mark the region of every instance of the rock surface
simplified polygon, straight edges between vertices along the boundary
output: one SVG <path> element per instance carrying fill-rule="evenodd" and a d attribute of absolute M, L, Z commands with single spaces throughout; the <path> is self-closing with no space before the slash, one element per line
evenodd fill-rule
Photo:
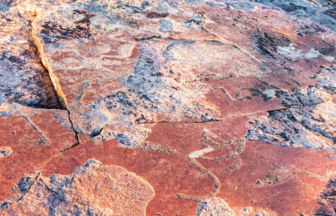
<path fill-rule="evenodd" d="M 4 103 L 0 110 L 0 136 L 1 140 L 0 147 L 0 175 L 1 189 L 0 194 L 1 204 L 1 208 L 6 208 L 7 204 L 13 202 L 21 197 L 23 192 L 21 187 L 15 187 L 21 178 L 29 175 L 28 179 L 34 179 L 38 174 L 46 163 L 60 152 L 65 149 L 69 148 L 74 145 L 77 141 L 74 133 L 71 129 L 71 125 L 69 121 L 67 112 L 63 110 L 51 110 L 35 109 L 15 104 L 10 104 Z"/>
<path fill-rule="evenodd" d="M 257 215 L 335 215 L 336 130 L 336 2 L 332 0 L 155 0 L 6 0 L 0 2 L 0 135 L 0 214 L 7 215 Z"/>
<path fill-rule="evenodd" d="M 206 216 L 217 215 L 230 216 L 234 216 L 236 215 L 225 202 L 225 201 L 219 198 L 212 198 L 212 199 L 204 201 L 199 203 L 197 208 L 197 212 L 196 216 Z"/>
<path fill-rule="evenodd" d="M 26 106 L 37 108 L 60 109 L 57 96 L 47 71 L 41 63 L 41 59 L 32 37 L 32 29 L 29 20 L 26 20 L 20 13 L 12 12 L 1 13 L 0 20 L 0 75 L 1 79 L 0 88 L 0 104 L 4 102 L 14 102 Z"/>
<path fill-rule="evenodd" d="M 38 177 L 34 182 L 29 182 L 29 192 L 25 191 L 24 197 L 11 206 L 10 208 L 4 211 L 3 215 L 98 215 L 145 215 L 146 204 L 154 197 L 154 189 L 146 182 L 132 173 L 130 173 L 120 167 L 103 165 L 98 161 L 91 159 L 86 162 L 75 170 L 74 173 L 67 176 L 54 175 L 49 178 Z M 21 179 L 17 186 L 21 187 L 22 183 Z"/>

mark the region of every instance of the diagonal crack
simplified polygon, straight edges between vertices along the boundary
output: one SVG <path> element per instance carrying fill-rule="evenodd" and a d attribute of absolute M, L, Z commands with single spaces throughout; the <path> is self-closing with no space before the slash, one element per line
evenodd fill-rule
<path fill-rule="evenodd" d="M 36 140 L 29 141 L 27 142 L 23 142 L 27 144 L 28 144 L 28 143 L 42 146 L 46 145 L 50 145 L 50 141 L 41 130 L 38 126 L 34 124 L 30 118 L 22 115 L 20 116 L 37 132 L 41 137 L 40 139 Z"/>
<path fill-rule="evenodd" d="M 68 107 L 66 98 L 59 83 L 59 81 L 58 77 L 54 74 L 53 73 L 51 67 L 48 62 L 48 59 L 45 57 L 43 49 L 43 45 L 39 39 L 36 35 L 37 30 L 34 23 L 36 19 L 37 15 L 37 13 L 35 10 L 35 18 L 30 24 L 32 28 L 32 37 L 39 53 L 42 62 L 42 66 L 47 70 L 54 87 L 58 100 L 58 102 L 61 108 L 68 111 L 68 118 L 71 125 L 71 128 L 75 134 L 76 143 L 69 148 L 71 148 L 76 146 L 80 144 L 80 142 L 78 134 L 79 134 L 75 129 L 73 122 L 71 118 L 71 113 L 69 108 Z"/>
<path fill-rule="evenodd" d="M 54 87 L 56 92 L 58 96 L 59 102 L 62 108 L 66 110 L 68 109 L 66 97 L 62 91 L 61 87 L 59 83 L 59 80 L 57 76 L 53 74 L 52 70 L 49 64 L 47 59 L 44 54 L 43 45 L 36 35 L 37 30 L 36 29 L 34 25 L 34 20 L 32 23 L 31 21 L 32 33 L 32 37 L 39 53 L 41 58 L 42 64 L 47 71 L 48 71 L 49 75 Z"/>
<path fill-rule="evenodd" d="M 75 138 L 77 142 L 73 145 L 72 144 L 71 148 L 76 146 L 80 144 L 81 143 L 79 139 L 79 135 L 77 134 L 79 134 L 75 129 L 73 122 L 71 119 L 71 115 L 70 110 L 66 110 L 68 111 L 68 118 L 71 125 L 71 127 L 75 134 Z"/>
<path fill-rule="evenodd" d="M 66 110 L 67 109 L 63 107 L 60 100 L 59 96 L 55 88 L 54 89 L 55 94 L 57 97 L 56 96 L 57 102 L 59 106 L 62 110 Z M 48 71 L 48 75 L 49 73 L 49 71 L 48 70 L 42 62 L 41 66 L 47 71 Z M 40 54 L 39 50 L 38 53 Z M 54 87 L 54 84 L 53 85 Z"/>

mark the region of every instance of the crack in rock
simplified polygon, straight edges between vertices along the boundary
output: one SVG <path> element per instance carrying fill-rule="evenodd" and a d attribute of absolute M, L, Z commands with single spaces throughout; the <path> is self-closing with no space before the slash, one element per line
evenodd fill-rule
<path fill-rule="evenodd" d="M 31 36 L 31 27 L 29 22 L 15 13 L 14 11 L 10 13 L 5 13 L 0 16 L 0 68 L 0 75 L 1 79 L 0 88 L 0 104 L 6 102 L 15 102 L 25 106 L 36 108 L 55 109 L 60 109 L 57 99 L 57 96 L 54 91 L 49 77 L 47 72 L 43 66 L 40 60 L 39 54 Z"/>
<path fill-rule="evenodd" d="M 17 184 L 14 188 L 12 188 L 13 191 L 17 191 L 20 192 L 13 195 L 6 200 L 0 202 L 0 214 L 1 214 L 7 211 L 11 208 L 11 206 L 16 204 L 26 196 L 32 188 L 32 187 L 36 181 L 39 177 L 40 176 L 40 172 L 36 172 L 38 173 L 35 176 L 33 175 L 26 176 L 21 178 L 20 179 Z"/>

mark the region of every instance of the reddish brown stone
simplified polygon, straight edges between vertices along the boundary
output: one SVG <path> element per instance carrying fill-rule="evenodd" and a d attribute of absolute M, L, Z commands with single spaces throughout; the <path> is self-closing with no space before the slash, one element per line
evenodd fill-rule
<path fill-rule="evenodd" d="M 60 214 L 78 215 L 82 214 L 169 215 L 236 215 L 240 216 L 293 215 L 334 215 L 334 211 L 336 142 L 336 68 L 335 11 L 332 1 L 242 1 L 201 0 L 193 1 L 161 0 L 154 1 L 134 0 L 115 0 L 33 1 L 19 0 L 0 3 L 0 37 L 0 78 L 0 106 L 0 135 L 4 141 L 0 146 L 1 174 L 0 209 L 5 215 Z M 114 182 L 123 183 L 122 192 L 113 189 Z M 43 110 L 37 108 L 56 108 L 65 110 Z M 31 109 L 18 104 L 35 108 Z"/>
<path fill-rule="evenodd" d="M 146 153 L 139 150 L 123 149 L 113 140 L 105 142 L 100 146 L 94 146 L 89 142 L 68 151 L 48 163 L 43 172 L 44 176 L 49 176 L 53 173 L 66 175 L 86 160 L 93 157 L 107 164 L 122 166 L 142 177 L 155 188 L 156 194 L 154 198 L 149 204 L 147 210 L 148 216 L 156 213 L 165 214 L 178 212 L 189 215 L 195 214 L 197 202 L 178 199 L 176 195 L 180 193 L 196 196 L 205 196 L 211 192 L 214 185 L 210 178 L 206 177 L 188 162 L 187 155 L 195 151 L 206 148 L 198 143 L 202 142 L 202 128 L 205 128 L 225 140 L 243 137 L 247 130 L 247 117 L 231 119 L 225 123 L 189 124 L 160 124 L 152 128 L 152 134 L 145 140 L 154 143 L 169 145 L 177 150 L 175 154 L 166 154 L 151 152 Z M 224 162 L 220 161 L 205 161 L 201 159 L 196 160 L 216 175 L 220 182 L 220 188 L 217 196 L 226 200 L 231 208 L 236 211 L 247 206 L 252 206 L 254 210 L 262 209 L 282 215 L 289 215 L 298 213 L 309 214 L 318 208 L 317 196 L 328 180 L 330 173 L 336 170 L 332 159 L 328 159 L 327 154 L 323 151 L 281 148 L 262 143 L 252 142 L 246 142 L 244 150 L 238 157 L 241 161 L 241 165 L 229 172 L 223 172 L 228 167 L 233 164 L 237 157 Z M 258 180 L 284 166 L 290 166 L 294 176 L 286 181 L 273 185 L 258 187 L 255 184 Z M 233 150 L 224 148 L 205 155 L 207 157 L 213 157 L 225 155 Z M 302 208 L 298 208 L 297 203 L 301 203 Z M 321 167 L 321 162 L 326 165 Z"/>
<path fill-rule="evenodd" d="M 142 179 L 120 167 L 114 166 L 108 166 L 101 164 L 98 160 L 91 159 L 86 162 L 75 170 L 74 173 L 67 176 L 58 175 L 54 175 L 49 178 L 40 177 L 33 183 L 23 198 L 19 200 L 4 211 L 2 215 L 11 215 L 15 214 L 34 215 L 57 214 L 64 214 L 68 213 L 73 214 L 95 214 L 102 213 L 108 215 L 145 215 L 145 211 L 148 201 L 152 199 L 154 195 L 154 190 L 147 182 Z"/>
<path fill-rule="evenodd" d="M 0 176 L 1 186 L 0 199 L 3 200 L 7 199 L 13 195 L 11 202 L 19 198 L 20 193 L 24 193 L 24 191 L 20 191 L 20 189 L 15 187 L 20 178 L 31 174 L 33 179 L 38 175 L 38 171 L 42 169 L 44 165 L 62 150 L 71 146 L 76 143 L 75 134 L 72 130 L 64 128 L 61 124 L 67 127 L 69 124 L 66 111 L 56 110 L 52 111 L 42 110 L 37 111 L 31 109 L 20 107 L 21 109 L 12 116 L 0 116 L 1 121 L 0 134 L 2 140 L 1 144 L 1 148 L 6 148 L 11 150 L 5 157 L 0 157 L 1 163 L 0 168 L 1 178 Z M 14 109 L 14 106 L 2 108 L 5 109 Z M 58 120 L 54 117 L 58 115 Z"/>

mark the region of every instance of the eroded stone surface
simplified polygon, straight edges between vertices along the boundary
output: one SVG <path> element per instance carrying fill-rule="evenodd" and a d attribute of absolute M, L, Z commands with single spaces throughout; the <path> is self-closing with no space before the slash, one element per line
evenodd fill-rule
<path fill-rule="evenodd" d="M 74 173 L 66 176 L 60 175 L 54 175 L 49 178 L 40 177 L 29 184 L 29 192 L 26 188 L 26 185 L 23 185 L 23 181 L 27 182 L 27 179 L 21 179 L 18 183 L 18 187 L 26 193 L 23 198 L 19 200 L 3 211 L 3 215 L 16 215 L 20 214 L 25 215 L 94 215 L 145 215 L 146 204 L 154 197 L 154 190 L 146 181 L 122 168 L 115 166 L 107 166 L 96 160 L 90 159 L 74 171 Z"/>
<path fill-rule="evenodd" d="M 0 75 L 1 79 L 0 86 L 0 104 L 4 102 L 15 102 L 27 106 L 38 108 L 60 109 L 56 93 L 53 87 L 47 70 L 43 67 L 40 56 L 35 45 L 31 34 L 32 30 L 29 19 L 28 21 L 15 11 L 9 11 L 7 12 L 1 13 L 0 18 L 0 69 Z"/>
<path fill-rule="evenodd" d="M 318 214 L 330 215 L 334 215 L 335 213 L 335 189 L 335 176 L 332 176 L 329 180 L 325 187 L 321 192 L 318 197 L 318 201 L 321 205 L 321 207 L 315 212 Z"/>
<path fill-rule="evenodd" d="M 44 5 L 36 10 L 36 17 L 32 23 L 35 42 L 39 48 L 45 66 L 49 71 L 57 92 L 61 99 L 62 106 L 69 109 L 76 131 L 95 138 L 106 125 L 126 124 L 138 133 L 145 133 L 137 124 L 163 122 L 210 121 L 219 119 L 217 108 L 204 99 L 204 94 L 213 91 L 207 82 L 211 80 L 221 80 L 244 76 L 255 76 L 267 82 L 272 78 L 270 85 L 279 86 L 288 85 L 298 85 L 309 77 L 310 72 L 301 73 L 309 66 L 313 72 L 317 67 L 311 63 L 320 58 L 327 65 L 333 61 L 334 50 L 333 31 L 321 31 L 320 36 L 332 39 L 327 42 L 307 33 L 299 35 L 292 30 L 306 24 L 311 24 L 309 20 L 300 21 L 293 16 L 291 20 L 283 15 L 287 11 L 279 12 L 266 5 L 264 10 L 252 6 L 251 3 L 241 2 L 248 11 L 224 10 L 224 3 L 216 5 L 206 1 L 194 3 L 180 2 L 177 7 L 174 2 L 146 2 L 140 1 L 132 2 L 102 1 L 98 2 L 76 1 L 62 6 Z M 259 21 L 266 13 L 271 14 L 273 21 L 291 23 L 281 29 L 269 29 L 270 21 Z M 258 90 L 251 90 L 252 97 L 259 95 L 269 98 L 262 87 L 262 92 Z M 274 72 L 286 77 L 284 81 L 277 79 L 279 83 L 274 83 Z M 239 32 L 246 41 L 238 41 L 234 32 Z M 234 27 L 230 28 L 232 32 L 226 30 L 230 21 Z M 127 137 L 123 132 L 119 131 L 121 135 Z M 251 20 L 252 15 L 258 17 Z M 255 6 L 262 6 L 255 2 Z M 245 15 L 240 17 L 239 12 Z"/>
<path fill-rule="evenodd" d="M 296 1 L 208 0 L 183 1 L 171 0 L 148 1 L 142 0 L 63 1 L 43 0 L 34 1 L 17 0 L 0 2 L 0 15 L 3 31 L 0 41 L 2 56 L 0 60 L 0 85 L 1 117 L 5 123 L 0 134 L 5 141 L 0 148 L 0 160 L 4 161 L 1 173 L 1 206 L 9 215 L 24 214 L 64 214 L 75 215 L 87 213 L 111 215 L 113 211 L 131 215 L 131 210 L 148 215 L 318 215 L 335 215 L 332 194 L 333 176 L 336 171 L 335 130 L 335 61 L 336 55 L 335 4 L 333 0 L 300 0 Z M 117 196 L 121 200 L 110 201 L 109 196 L 118 192 L 88 184 L 103 179 L 111 179 L 112 168 L 114 172 L 133 173 L 134 181 L 146 182 L 145 198 L 139 203 L 130 198 L 131 208 L 115 209 L 126 204 L 127 196 Z M 81 166 L 92 158 L 102 161 L 89 168 Z M 124 189 L 134 195 L 142 191 L 130 185 Z M 54 108 L 67 110 L 43 110 L 37 108 Z M 81 183 L 70 179 L 85 179 Z"/>
<path fill-rule="evenodd" d="M 0 148 L 0 180 L 1 184 L 0 201 L 7 200 L 0 205 L 7 207 L 6 203 L 10 203 L 20 198 L 22 194 L 22 189 L 15 186 L 21 177 L 31 175 L 29 178 L 34 179 L 47 161 L 58 154 L 62 150 L 70 147 L 76 143 L 75 134 L 71 129 L 71 125 L 68 118 L 67 112 L 63 110 L 47 110 L 30 108 L 16 104 L 3 103 L 1 107 L 0 112 L 0 117 L 1 121 L 0 132 L 1 141 Z"/>
<path fill-rule="evenodd" d="M 335 98 L 335 87 L 331 84 L 333 81 L 334 68 L 333 67 L 326 69 L 324 69 L 317 74 L 320 84 L 299 89 L 293 89 L 290 93 L 278 91 L 276 95 L 280 98 L 280 102 L 287 108 L 283 110 L 269 112 L 269 116 L 267 118 L 263 118 L 251 123 L 256 128 L 250 130 L 247 136 L 248 140 L 260 141 L 284 147 L 301 147 L 313 149 L 335 149 L 335 133 L 334 129 L 335 125 L 335 114 L 336 110 L 335 103 L 333 103 L 333 98 Z"/>
<path fill-rule="evenodd" d="M 146 151 L 122 147 L 115 139 L 104 141 L 102 145 L 94 145 L 89 141 L 67 151 L 47 164 L 42 175 L 47 176 L 54 174 L 68 175 L 78 166 L 89 158 L 97 158 L 105 164 L 118 165 L 144 178 L 155 189 L 155 197 L 149 203 L 146 211 L 148 215 L 159 213 L 164 215 L 183 211 L 187 215 L 195 215 L 199 199 L 207 199 L 210 193 L 224 200 L 236 214 L 241 209 L 247 206 L 253 207 L 255 214 L 260 208 L 272 215 L 284 215 L 294 213 L 304 213 L 315 212 L 319 207 L 317 196 L 324 188 L 336 167 L 333 160 L 329 158 L 323 150 L 312 150 L 296 148 L 284 148 L 262 143 L 246 141 L 243 151 L 239 155 L 231 154 L 237 151 L 238 143 L 228 142 L 236 137 L 245 137 L 249 120 L 260 116 L 250 117 L 236 118 L 226 122 L 195 124 L 158 124 L 152 128 L 152 132 L 144 141 L 169 146 L 175 149 L 176 153 L 164 153 L 153 151 Z M 285 164 L 293 167 L 286 170 L 294 170 L 295 175 L 280 184 L 273 184 L 261 186 L 256 186 L 256 182 L 271 173 L 283 168 Z M 202 157 L 195 158 L 196 166 L 189 158 L 191 153 L 210 147 L 219 143 L 219 138 L 227 144 L 222 147 L 207 153 Z M 207 135 L 209 140 L 204 139 L 202 135 L 204 127 L 214 135 Z M 236 160 L 241 160 L 240 165 L 233 169 L 226 169 L 233 165 Z M 281 196 L 286 198 L 279 203 Z M 300 208 L 296 203 L 301 203 Z"/>
<path fill-rule="evenodd" d="M 230 208 L 225 201 L 219 198 L 213 198 L 210 200 L 204 201 L 198 204 L 196 216 L 205 216 L 216 215 L 231 216 L 235 216 L 236 214 Z"/>
<path fill-rule="evenodd" d="M 268 216 L 270 215 L 266 212 L 262 210 L 258 210 L 256 214 L 253 216 Z"/>
<path fill-rule="evenodd" d="M 250 215 L 252 213 L 253 209 L 252 207 L 245 207 L 245 208 L 238 210 L 238 214 L 239 216 Z"/>
<path fill-rule="evenodd" d="M 97 15 L 92 11 L 99 6 L 95 3 L 84 3 L 76 2 L 76 4 L 70 4 L 61 12 L 69 14 L 60 21 L 57 14 L 61 11 L 50 12 L 50 16 L 41 11 L 33 23 L 37 40 L 45 57 L 45 64 L 57 78 L 58 92 L 61 90 L 64 103 L 69 109 L 73 120 L 76 131 L 95 137 L 107 125 L 124 124 L 139 130 L 137 124 L 160 122 L 209 121 L 218 119 L 218 113 L 205 104 L 201 96 L 203 87 L 191 82 L 195 77 L 194 73 L 182 73 L 179 61 L 175 64 L 176 54 L 179 58 L 182 49 L 186 56 L 195 55 L 194 50 L 201 50 L 202 46 L 207 46 L 208 42 L 183 41 L 179 42 L 161 39 L 139 42 L 133 38 L 142 33 L 141 29 L 137 30 L 132 26 L 124 25 L 124 29 L 113 22 L 125 22 L 124 17 L 114 17 L 114 13 L 121 10 L 112 5 L 110 11 Z M 80 35 L 77 30 L 68 30 L 75 35 L 67 34 L 63 37 L 59 36 L 52 44 L 46 37 L 51 37 L 50 30 L 63 34 L 57 31 L 58 26 L 71 29 L 84 28 L 88 31 L 86 36 Z M 68 12 L 82 9 L 87 8 L 85 13 L 93 13 L 92 17 L 89 22 L 84 23 L 75 21 L 77 12 Z M 102 33 L 101 26 L 96 26 L 103 21 L 106 29 Z M 131 9 L 126 7 L 124 13 L 130 13 Z M 141 15 L 129 14 L 139 19 Z M 190 51 L 184 50 L 186 46 L 190 47 Z M 68 73 L 72 78 L 66 78 Z M 108 4 L 102 1 L 101 4 Z M 85 43 L 86 50 L 83 49 Z M 66 63 L 71 60 L 71 64 Z"/>

